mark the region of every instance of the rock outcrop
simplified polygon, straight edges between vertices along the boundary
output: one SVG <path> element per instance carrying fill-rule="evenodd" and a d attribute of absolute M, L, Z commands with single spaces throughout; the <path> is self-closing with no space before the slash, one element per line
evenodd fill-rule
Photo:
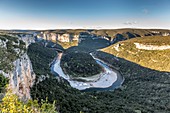
<path fill-rule="evenodd" d="M 40 40 L 44 39 L 45 40 L 56 41 L 54 42 L 58 41 L 61 42 L 65 42 L 78 41 L 79 39 L 79 34 L 67 33 L 55 33 L 51 32 L 53 33 L 47 32 L 49 33 L 44 32 L 41 32 L 41 33 L 37 35 L 37 39 Z"/>
<path fill-rule="evenodd" d="M 5 54 L 1 55 L 1 58 L 0 64 L 2 63 L 0 71 L 0 74 L 4 75 L 4 76 L 9 78 L 9 88 L 12 92 L 16 94 L 21 98 L 25 100 L 30 99 L 30 88 L 34 83 L 36 76 L 33 71 L 31 62 L 25 50 L 28 46 L 30 44 L 34 42 L 35 42 L 34 36 L 33 35 L 29 35 L 23 34 L 25 35 L 19 34 L 10 34 L 6 35 L 2 35 L 0 41 L 1 50 L 6 51 L 4 52 L 9 54 Z M 12 60 L 7 60 L 10 59 L 9 56 L 9 55 L 14 59 Z M 8 51 L 14 51 L 13 54 Z M 3 63 L 6 63 L 6 65 L 5 64 Z M 7 64 L 12 64 L 10 65 Z M 6 69 L 5 66 L 7 67 Z M 2 67 L 3 65 L 3 69 Z"/>
<path fill-rule="evenodd" d="M 19 38 L 25 42 L 27 48 L 29 45 L 29 44 L 34 43 L 35 43 L 35 38 L 31 33 L 30 35 L 26 35 L 19 37 Z"/>
<path fill-rule="evenodd" d="M 31 62 L 27 54 L 25 52 L 25 54 L 15 61 L 13 62 L 14 66 L 14 70 L 9 74 L 10 82 L 9 87 L 13 92 L 13 93 L 17 94 L 20 98 L 27 99 L 31 98 L 30 97 L 30 88 L 34 83 L 35 77 L 36 77 L 33 71 Z"/>
<path fill-rule="evenodd" d="M 20 33 L 22 34 L 18 33 L 9 33 L 8 35 L 12 36 L 17 37 L 23 41 L 25 42 L 26 47 L 28 47 L 28 45 L 35 42 L 35 34 L 33 33 L 28 34 L 26 33 L 24 34 Z"/>
<path fill-rule="evenodd" d="M 150 50 L 163 50 L 170 49 L 170 45 L 164 45 L 160 46 L 154 45 L 148 45 L 137 43 L 133 43 L 137 46 L 135 47 L 139 49 Z"/>

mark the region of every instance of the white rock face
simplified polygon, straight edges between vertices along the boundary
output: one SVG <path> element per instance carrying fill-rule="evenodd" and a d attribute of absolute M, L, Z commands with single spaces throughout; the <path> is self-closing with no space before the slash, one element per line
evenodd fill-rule
<path fill-rule="evenodd" d="M 57 40 L 61 42 L 70 42 L 70 34 L 60 34 L 62 35 L 58 34 L 58 36 Z"/>
<path fill-rule="evenodd" d="M 24 41 L 26 45 L 27 48 L 29 45 L 29 44 L 34 43 L 35 43 L 35 40 L 33 35 L 26 35 L 20 38 L 20 39 Z"/>
<path fill-rule="evenodd" d="M 21 98 L 26 100 L 31 98 L 30 95 L 30 88 L 34 83 L 36 75 L 35 75 L 33 71 L 31 62 L 26 52 L 25 54 L 23 50 L 22 55 L 21 56 L 13 62 L 14 67 L 13 71 L 12 71 L 8 73 L 3 72 L 5 71 L 0 70 L 0 74 L 4 75 L 4 76 L 9 78 L 9 88 L 16 94 Z M 33 35 L 24 35 L 22 36 L 16 35 L 14 36 L 18 37 L 18 43 L 14 43 L 12 44 L 19 45 L 19 39 L 23 40 L 26 44 L 26 49 L 28 46 L 28 45 L 35 42 L 34 37 Z M 6 48 L 6 44 L 8 40 L 6 38 L 6 41 L 4 41 L 0 40 L 0 46 Z M 19 54 L 21 50 L 18 48 L 13 49 Z"/>
<path fill-rule="evenodd" d="M 67 33 L 63 34 L 55 33 L 44 33 L 42 32 L 41 34 L 37 34 L 37 38 L 40 40 L 44 39 L 45 40 L 57 41 L 64 42 L 70 42 L 72 38 L 73 41 L 77 40 L 78 42 L 79 38 L 79 34 L 73 34 Z"/>
<path fill-rule="evenodd" d="M 58 36 L 54 33 L 51 33 L 51 37 L 50 37 L 52 41 L 56 41 L 57 37 Z"/>
<path fill-rule="evenodd" d="M 23 56 L 15 61 L 14 62 L 14 68 L 13 73 L 12 71 L 9 75 L 10 81 L 9 87 L 13 92 L 13 93 L 17 94 L 20 98 L 26 99 L 30 99 L 31 98 L 30 95 L 30 88 L 34 83 L 35 77 L 36 77 L 33 71 L 32 66 L 32 65 L 29 58 L 27 54 L 25 53 Z"/>
<path fill-rule="evenodd" d="M 4 71 L 0 70 L 0 74 L 1 74 L 6 77 L 9 77 L 9 74 L 5 73 Z"/>
<path fill-rule="evenodd" d="M 157 31 L 150 31 L 153 33 L 159 34 L 161 32 Z"/>
<path fill-rule="evenodd" d="M 115 50 L 119 52 L 120 50 L 119 51 L 120 44 L 117 44 L 114 46 Z"/>
<path fill-rule="evenodd" d="M 6 41 L 0 40 L 0 46 L 7 49 L 6 44 L 8 42 L 7 38 Z"/>
<path fill-rule="evenodd" d="M 163 33 L 162 36 L 170 36 L 170 33 Z"/>
<path fill-rule="evenodd" d="M 79 40 L 79 35 L 75 35 L 77 34 L 74 35 L 72 40 L 77 41 Z"/>
<path fill-rule="evenodd" d="M 170 45 L 156 46 L 158 45 L 146 45 L 138 43 L 133 43 L 137 46 L 135 47 L 139 49 L 150 50 L 163 50 L 170 49 Z"/>

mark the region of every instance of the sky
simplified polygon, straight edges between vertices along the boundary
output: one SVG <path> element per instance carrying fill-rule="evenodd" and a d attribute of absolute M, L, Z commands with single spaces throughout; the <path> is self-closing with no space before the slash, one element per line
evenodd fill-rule
<path fill-rule="evenodd" d="M 170 29 L 170 0 L 0 0 L 0 29 L 33 29 L 37 30 L 48 29 L 80 29 L 78 28 L 85 29 L 105 29 L 128 28 L 153 28 Z"/>

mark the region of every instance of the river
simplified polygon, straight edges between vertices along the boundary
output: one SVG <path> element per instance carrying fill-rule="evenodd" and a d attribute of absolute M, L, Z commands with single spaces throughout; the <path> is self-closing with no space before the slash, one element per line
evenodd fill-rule
<path fill-rule="evenodd" d="M 96 81 L 91 81 L 85 82 L 73 80 L 69 77 L 70 76 L 65 74 L 60 66 L 60 64 L 61 58 L 63 53 L 59 53 L 57 58 L 56 59 L 53 63 L 51 67 L 51 69 L 52 73 L 63 78 L 69 82 L 71 86 L 71 87 L 75 88 L 79 90 L 88 91 L 98 91 L 109 90 L 113 90 L 121 86 L 124 80 L 124 79 L 118 71 L 110 68 L 106 63 L 101 60 L 96 58 L 91 54 L 90 55 L 95 59 L 97 63 L 103 67 L 104 71 L 104 72 L 101 73 L 100 78 Z"/>

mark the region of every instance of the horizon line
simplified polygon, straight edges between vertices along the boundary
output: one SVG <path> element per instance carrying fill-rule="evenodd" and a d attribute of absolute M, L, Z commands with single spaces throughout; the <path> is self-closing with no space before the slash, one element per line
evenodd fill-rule
<path fill-rule="evenodd" d="M 49 30 L 89 30 L 87 29 L 91 30 L 89 29 L 94 30 L 109 30 L 124 29 L 159 29 L 166 30 L 170 30 L 170 28 L 155 27 L 149 27 L 151 28 L 147 27 L 124 27 L 110 28 L 92 28 L 88 27 L 90 28 L 49 28 L 45 29 L 47 28 L 43 29 L 34 29 L 28 28 L 24 29 L 20 28 L 22 29 L 18 28 L 14 29 L 16 28 L 13 29 L 0 29 L 0 31 L 11 31 L 20 30 L 24 30 L 29 31 L 29 30 L 33 31 L 44 30 L 42 31 Z"/>

